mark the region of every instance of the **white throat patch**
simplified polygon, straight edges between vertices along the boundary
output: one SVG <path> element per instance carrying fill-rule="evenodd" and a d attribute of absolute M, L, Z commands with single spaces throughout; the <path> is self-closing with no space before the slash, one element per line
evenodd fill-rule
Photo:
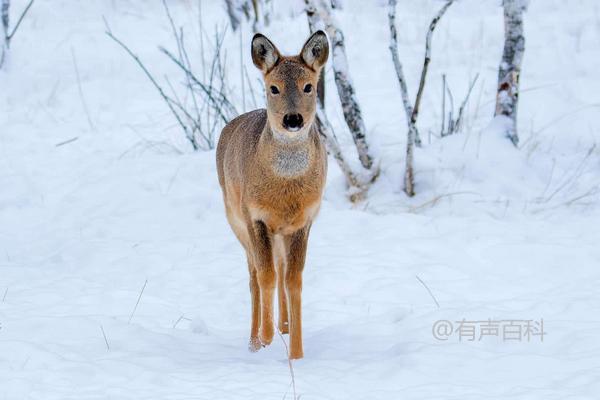
<path fill-rule="evenodd" d="M 311 127 L 310 123 L 301 129 L 295 132 L 282 131 L 282 132 L 272 129 L 272 133 L 276 143 L 275 147 L 274 158 L 272 162 L 272 168 L 277 175 L 284 177 L 293 177 L 301 175 L 308 169 L 310 158 L 310 139 L 309 135 Z"/>
<path fill-rule="evenodd" d="M 308 169 L 310 156 L 308 147 L 304 146 L 282 146 L 282 149 L 277 149 L 274 155 L 273 164 L 272 164 L 274 172 L 278 175 L 285 177 L 292 177 L 301 175 Z"/>

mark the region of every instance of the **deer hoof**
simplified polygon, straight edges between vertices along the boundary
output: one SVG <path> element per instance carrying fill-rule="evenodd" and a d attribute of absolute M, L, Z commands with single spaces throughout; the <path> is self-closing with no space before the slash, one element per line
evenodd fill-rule
<path fill-rule="evenodd" d="M 262 347 L 261 342 L 258 337 L 250 337 L 249 343 L 248 346 L 249 351 L 253 353 L 258 351 Z"/>

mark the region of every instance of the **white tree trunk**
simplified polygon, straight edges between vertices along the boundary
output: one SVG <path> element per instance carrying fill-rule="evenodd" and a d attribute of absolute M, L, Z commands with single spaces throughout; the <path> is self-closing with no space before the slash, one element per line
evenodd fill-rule
<path fill-rule="evenodd" d="M 362 113 L 349 74 L 343 33 L 339 27 L 331 14 L 330 6 L 323 0 L 304 0 L 307 7 L 307 14 L 309 18 L 309 25 L 316 29 L 323 29 L 328 33 L 332 48 L 332 63 L 334 76 L 346 123 L 351 133 L 358 152 L 359 158 L 362 165 L 365 169 L 370 170 L 373 166 L 373 160 L 369 153 L 369 149 L 366 139 L 366 129 L 362 117 Z"/>
<path fill-rule="evenodd" d="M 407 138 L 405 166 L 404 183 L 404 190 L 408 196 L 414 196 L 414 179 L 413 156 L 415 137 L 418 133 L 414 123 L 412 122 L 413 108 L 409 97 L 408 90 L 402 64 L 399 58 L 398 51 L 397 31 L 395 21 L 397 0 L 389 0 L 388 18 L 390 33 L 390 43 L 389 47 L 398 80 L 408 127 Z"/>
<path fill-rule="evenodd" d="M 320 133 L 325 139 L 328 153 L 333 156 L 345 177 L 349 188 L 352 188 L 353 191 L 364 189 L 364 185 L 358 178 L 346 161 L 340 147 L 337 139 L 329 121 L 326 116 L 322 107 L 318 105 L 317 112 L 317 122 Z"/>
<path fill-rule="evenodd" d="M 446 4 L 442 7 L 431 21 L 426 37 L 426 41 L 425 56 L 418 89 L 414 105 L 412 105 L 409 96 L 405 76 L 403 72 L 403 67 L 398 54 L 398 45 L 396 24 L 395 21 L 397 0 L 389 0 L 388 5 L 388 21 L 390 32 L 390 42 L 389 46 L 398 81 L 400 86 L 401 94 L 408 127 L 404 181 L 404 190 L 409 197 L 414 196 L 414 177 L 413 156 L 415 144 L 420 147 L 420 138 L 416 124 L 418 116 L 419 108 L 426 80 L 429 64 L 431 60 L 431 45 L 433 33 L 439 21 L 455 0 L 447 0 Z"/>
<path fill-rule="evenodd" d="M 495 115 L 507 117 L 510 121 L 506 125 L 506 135 L 516 147 L 518 143 L 517 122 L 517 114 L 521 66 L 525 48 L 525 39 L 523 31 L 523 14 L 527 7 L 528 0 L 503 0 L 505 33 L 505 40 L 502 60 L 499 67 L 497 97 Z"/>
<path fill-rule="evenodd" d="M 369 185 L 376 176 L 376 173 L 371 173 L 371 176 L 363 177 L 356 174 L 346 160 L 333 129 L 326 115 L 324 98 L 325 94 L 325 78 L 324 74 L 325 68 L 322 68 L 318 83 L 317 92 L 318 97 L 317 114 L 317 122 L 320 133 L 324 138 L 326 143 L 328 153 L 335 159 L 340 169 L 345 176 L 350 195 L 350 199 L 354 202 L 362 199 Z M 305 0 L 307 6 L 306 11 L 309 27 L 309 29 L 312 33 L 320 29 L 326 29 L 316 10 L 312 2 Z"/>

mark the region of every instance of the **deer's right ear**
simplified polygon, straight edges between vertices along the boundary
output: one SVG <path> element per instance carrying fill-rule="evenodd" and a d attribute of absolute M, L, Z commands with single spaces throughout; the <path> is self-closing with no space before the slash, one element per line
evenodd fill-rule
<path fill-rule="evenodd" d="M 272 42 L 268 38 L 258 32 L 252 39 L 252 58 L 254 65 L 265 74 L 269 72 L 275 65 L 280 57 L 280 53 Z"/>
<path fill-rule="evenodd" d="M 329 45 L 327 35 L 321 29 L 310 36 L 304 45 L 300 54 L 306 65 L 317 71 L 326 63 L 329 53 Z"/>

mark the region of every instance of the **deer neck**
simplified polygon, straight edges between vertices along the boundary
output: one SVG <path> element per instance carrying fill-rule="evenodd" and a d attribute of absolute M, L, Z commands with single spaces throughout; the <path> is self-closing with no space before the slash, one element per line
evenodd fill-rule
<path fill-rule="evenodd" d="M 292 136 L 286 133 L 278 132 L 272 129 L 267 122 L 259 144 L 262 148 L 265 157 L 264 161 L 272 172 L 276 175 L 285 178 L 293 178 L 301 176 L 307 173 L 312 163 L 315 152 L 315 146 L 312 138 L 313 134 L 312 124 L 307 126 L 302 130 L 296 133 Z"/>

